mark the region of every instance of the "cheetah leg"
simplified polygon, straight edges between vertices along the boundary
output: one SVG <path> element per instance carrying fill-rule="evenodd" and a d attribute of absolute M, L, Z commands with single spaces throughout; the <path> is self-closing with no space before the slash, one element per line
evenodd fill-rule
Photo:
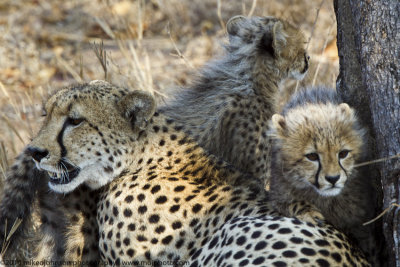
<path fill-rule="evenodd" d="M 98 266 L 99 262 L 98 239 L 98 230 L 96 218 L 96 207 L 97 199 L 95 193 L 88 193 L 88 189 L 81 187 L 74 192 L 65 196 L 54 193 L 48 193 L 41 203 L 41 212 L 42 222 L 41 231 L 42 237 L 37 248 L 37 252 L 35 260 L 50 260 L 54 262 L 61 261 L 64 266 L 69 264 L 73 265 L 80 264 L 91 266 Z M 50 200 L 52 204 L 49 207 Z"/>
<path fill-rule="evenodd" d="M 64 260 L 65 244 L 65 238 L 64 229 L 66 228 L 67 222 L 65 215 L 65 209 L 62 207 L 60 197 L 56 193 L 48 191 L 39 193 L 39 206 L 38 211 L 41 222 L 40 228 L 35 238 L 38 240 L 37 245 L 35 248 L 35 252 L 34 261 L 42 261 L 44 260 L 53 262 L 62 261 Z"/>
<path fill-rule="evenodd" d="M 47 174 L 37 170 L 34 163 L 28 154 L 25 149 L 19 156 L 6 174 L 6 177 L 1 195 L 0 210 L 0 247 L 8 243 L 4 248 L 3 255 L 4 259 L 15 259 L 17 254 L 22 251 L 21 246 L 25 246 L 29 234 L 32 234 L 33 230 L 32 216 L 31 216 L 37 194 L 37 190 L 47 185 Z M 14 223 L 21 222 L 15 231 L 11 234 Z M 3 239 L 10 235 L 7 242 Z"/>
<path fill-rule="evenodd" d="M 65 256 L 66 260 L 77 260 L 82 262 L 86 265 L 98 266 L 100 257 L 98 245 L 99 243 L 99 234 L 97 220 L 97 211 L 98 193 L 95 191 L 91 191 L 86 187 L 79 187 L 73 194 L 69 199 L 62 201 L 67 210 L 68 222 L 66 237 L 66 249 Z"/>

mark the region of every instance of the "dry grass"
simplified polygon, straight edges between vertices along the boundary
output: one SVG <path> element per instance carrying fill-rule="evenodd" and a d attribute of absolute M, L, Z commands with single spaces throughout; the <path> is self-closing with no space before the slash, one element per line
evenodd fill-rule
<path fill-rule="evenodd" d="M 168 97 L 171 88 L 187 85 L 202 64 L 221 51 L 221 43 L 226 42 L 225 23 L 231 17 L 238 14 L 249 15 L 277 16 L 298 25 L 311 40 L 308 47 L 311 58 L 311 68 L 308 75 L 301 85 L 320 84 L 334 86 L 338 70 L 338 62 L 336 44 L 336 24 L 331 0 L 319 1 L 295 0 L 244 0 L 240 1 L 198 0 L 171 0 L 167 2 L 159 0 L 146 1 L 86 0 L 79 1 L 13 0 L 0 1 L 0 186 L 5 176 L 5 172 L 12 160 L 30 140 L 41 126 L 41 103 L 52 90 L 72 83 L 89 81 L 96 79 L 104 79 L 121 86 L 150 91 L 161 100 Z M 286 99 L 293 90 L 295 84 L 289 82 L 287 93 L 282 99 Z"/>
<path fill-rule="evenodd" d="M 169 88 L 188 84 L 196 71 L 203 63 L 221 50 L 220 46 L 225 40 L 224 24 L 231 16 L 239 14 L 270 15 L 284 18 L 300 26 L 308 37 L 313 33 L 309 48 L 313 63 L 309 74 L 303 84 L 320 83 L 333 86 L 338 72 L 337 54 L 335 50 L 335 41 L 336 29 L 333 9 L 331 1 L 311 1 L 299 0 L 271 1 L 267 0 L 219 1 L 189 1 L 173 0 L 166 3 L 160 0 L 146 1 L 80 1 L 8 0 L 0 2 L 0 51 L 1 55 L 0 68 L 0 142 L 0 176 L 6 167 L 5 163 L 10 161 L 34 135 L 40 124 L 41 103 L 48 93 L 54 89 L 73 83 L 105 78 L 116 84 L 150 91 L 162 97 L 167 96 Z M 103 43 L 106 56 L 103 61 L 98 61 L 93 51 L 93 44 Z M 313 75 L 317 69 L 319 75 Z"/>
<path fill-rule="evenodd" d="M 10 239 L 11 237 L 15 232 L 18 228 L 22 221 L 22 220 L 18 218 L 13 224 L 9 232 L 5 234 L 7 235 L 5 236 L 4 237 L 4 242 L 2 245 L 1 243 L 0 258 L 3 258 L 4 254 L 8 248 L 8 247 L 10 243 Z M 5 229 L 7 229 L 7 223 L 5 226 Z"/>

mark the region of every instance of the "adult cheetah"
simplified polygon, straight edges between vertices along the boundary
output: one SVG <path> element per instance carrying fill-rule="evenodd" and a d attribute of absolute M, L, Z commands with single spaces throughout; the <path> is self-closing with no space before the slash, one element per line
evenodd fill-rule
<path fill-rule="evenodd" d="M 170 262 L 178 264 L 187 261 L 193 266 L 207 262 L 212 266 L 232 264 L 259 263 L 263 266 L 305 264 L 313 265 L 330 263 L 331 265 L 344 264 L 360 266 L 368 266 L 360 251 L 351 244 L 345 236 L 331 227 L 304 223 L 294 218 L 280 218 L 269 204 L 269 195 L 258 181 L 237 171 L 230 165 L 207 153 L 185 133 L 185 128 L 160 112 L 154 112 L 155 107 L 153 98 L 143 92 L 126 90 L 101 81 L 62 89 L 49 98 L 46 105 L 47 117 L 39 133 L 27 149 L 35 161 L 38 168 L 50 172 L 49 186 L 55 191 L 61 193 L 78 192 L 83 184 L 98 190 L 91 193 L 99 196 L 79 202 L 83 194 L 76 196 L 79 204 L 78 214 L 83 209 L 84 219 L 90 220 L 93 215 L 92 203 L 97 202 L 97 220 L 99 228 L 99 247 L 102 259 L 109 263 L 118 265 L 134 260 L 140 265 Z M 81 224 L 74 219 L 73 206 L 62 217 L 71 218 L 72 223 L 67 225 L 66 242 L 76 234 L 96 236 L 82 230 L 77 234 L 68 227 Z M 76 244 L 76 251 L 72 247 L 70 252 L 81 255 L 84 244 Z M 45 224 L 49 225 L 56 218 L 46 218 Z M 246 240 L 254 239 L 253 245 Z M 211 255 L 215 250 L 222 253 Z M 95 231 L 95 225 L 90 230 Z M 232 254 L 227 253 L 228 248 Z"/>

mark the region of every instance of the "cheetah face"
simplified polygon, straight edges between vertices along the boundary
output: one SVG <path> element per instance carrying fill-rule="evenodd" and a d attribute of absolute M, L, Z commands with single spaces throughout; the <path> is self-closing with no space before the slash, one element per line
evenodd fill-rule
<path fill-rule="evenodd" d="M 153 98 L 145 92 L 137 91 L 130 92 L 125 89 L 117 88 L 105 82 L 95 81 L 87 84 L 62 89 L 51 96 L 45 105 L 46 117 L 43 125 L 38 134 L 29 145 L 28 151 L 31 155 L 38 169 L 49 172 L 49 186 L 53 191 L 66 193 L 72 191 L 81 184 L 85 184 L 94 189 L 98 188 L 108 183 L 127 169 L 130 163 L 129 159 L 132 153 L 139 134 L 144 131 L 148 119 L 153 115 L 155 106 Z"/>
<path fill-rule="evenodd" d="M 360 154 L 363 143 L 363 138 L 364 132 L 357 126 L 357 122 L 352 109 L 346 104 L 335 105 L 331 104 L 307 104 L 309 105 L 295 108 L 287 113 L 284 117 L 277 114 L 273 115 L 272 120 L 272 126 L 275 138 L 280 149 L 277 153 L 281 153 L 280 161 L 281 159 L 284 178 L 295 188 L 302 189 L 311 187 L 317 191 L 320 195 L 328 197 L 340 194 L 354 170 L 354 165 Z"/>
<path fill-rule="evenodd" d="M 255 17 L 247 18 L 243 16 L 235 16 L 228 21 L 227 26 L 227 31 L 229 35 L 230 43 L 228 48 L 230 52 L 245 55 L 243 58 L 255 58 L 255 71 L 261 73 L 266 72 L 263 68 L 274 66 L 274 73 L 281 79 L 291 78 L 300 80 L 304 78 L 308 70 L 310 58 L 305 49 L 305 39 L 303 33 L 298 29 L 289 23 L 285 21 L 272 17 Z"/>
<path fill-rule="evenodd" d="M 324 143 L 316 146 L 313 145 L 307 149 L 311 153 L 306 152 L 304 156 L 304 173 L 303 175 L 306 181 L 313 185 L 321 195 L 330 196 L 338 195 L 344 187 L 345 183 L 348 179 L 348 173 L 351 173 L 353 168 L 354 162 L 351 158 L 351 152 L 348 148 L 335 145 L 332 148 L 328 143 Z M 317 146 L 320 148 L 316 151 Z"/>

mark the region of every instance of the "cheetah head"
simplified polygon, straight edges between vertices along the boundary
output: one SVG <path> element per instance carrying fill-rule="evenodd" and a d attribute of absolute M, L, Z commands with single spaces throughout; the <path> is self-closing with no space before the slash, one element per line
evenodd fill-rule
<path fill-rule="evenodd" d="M 228 21 L 227 27 L 230 43 L 228 47 L 229 52 L 244 55 L 249 59 L 254 59 L 255 62 L 251 62 L 254 66 L 255 72 L 272 74 L 264 69 L 274 67 L 273 73 L 281 79 L 292 78 L 302 80 L 309 69 L 309 60 L 310 58 L 305 49 L 305 39 L 303 33 L 298 29 L 286 21 L 271 17 L 255 17 L 247 18 L 243 16 L 235 16 Z"/>
<path fill-rule="evenodd" d="M 134 148 L 134 143 L 142 133 L 155 110 L 155 103 L 152 96 L 142 91 L 132 91 L 115 87 L 105 81 L 94 81 L 89 83 L 59 90 L 48 99 L 44 107 L 46 115 L 44 123 L 37 135 L 30 144 L 28 149 L 38 169 L 47 171 L 49 175 L 49 187 L 55 191 L 66 193 L 72 191 L 81 184 L 85 184 L 94 189 L 98 188 L 106 184 L 123 173 L 130 164 L 130 158 Z"/>
<path fill-rule="evenodd" d="M 324 104 L 313 103 L 290 109 L 284 116 L 277 114 L 273 115 L 271 122 L 271 132 L 276 146 L 275 153 L 280 154 L 276 159 L 281 162 L 273 163 L 274 167 L 282 170 L 282 178 L 292 187 L 302 190 L 306 188 L 313 188 L 322 196 L 334 196 L 340 194 L 346 183 L 353 173 L 355 162 L 361 155 L 365 131 L 359 125 L 353 110 L 345 102 L 339 105 L 330 103 Z"/>

